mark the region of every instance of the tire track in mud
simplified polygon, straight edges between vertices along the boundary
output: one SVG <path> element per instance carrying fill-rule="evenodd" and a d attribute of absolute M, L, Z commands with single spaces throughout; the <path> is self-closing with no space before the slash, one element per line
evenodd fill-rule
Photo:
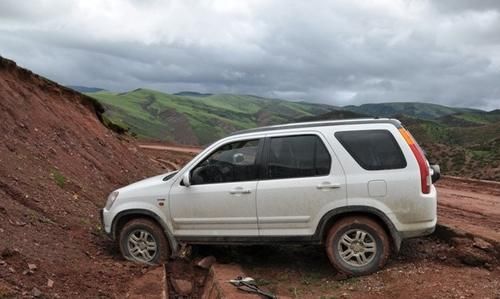
<path fill-rule="evenodd" d="M 445 178 L 438 183 L 438 222 L 444 225 L 460 229 L 471 233 L 500 243 L 500 184 L 497 182 L 493 182 L 470 180 L 459 178 Z"/>

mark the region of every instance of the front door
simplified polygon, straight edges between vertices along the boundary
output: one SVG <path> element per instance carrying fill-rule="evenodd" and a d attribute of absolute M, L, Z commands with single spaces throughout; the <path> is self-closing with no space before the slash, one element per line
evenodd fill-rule
<path fill-rule="evenodd" d="M 187 187 L 177 181 L 171 189 L 169 198 L 170 204 L 170 213 L 173 224 L 174 234 L 178 236 L 203 236 L 207 237 L 228 236 L 258 236 L 256 209 L 256 193 L 258 173 L 257 160 L 260 139 L 234 141 L 221 145 L 198 163 L 189 169 L 191 186 Z"/>

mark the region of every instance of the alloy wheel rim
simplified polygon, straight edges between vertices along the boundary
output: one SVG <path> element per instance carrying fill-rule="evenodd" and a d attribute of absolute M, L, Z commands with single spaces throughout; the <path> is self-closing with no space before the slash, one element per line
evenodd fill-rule
<path fill-rule="evenodd" d="M 352 229 L 345 232 L 340 238 L 338 245 L 338 252 L 342 261 L 352 266 L 358 267 L 362 267 L 368 265 L 374 259 L 377 252 L 377 246 L 374 238 L 371 234 L 366 231 L 359 229 Z"/>
<path fill-rule="evenodd" d="M 151 262 L 156 255 L 158 249 L 156 241 L 152 234 L 145 230 L 141 229 L 138 229 L 131 232 L 128 237 L 127 244 L 128 250 L 131 256 L 135 259 L 139 261 L 146 262 Z"/>

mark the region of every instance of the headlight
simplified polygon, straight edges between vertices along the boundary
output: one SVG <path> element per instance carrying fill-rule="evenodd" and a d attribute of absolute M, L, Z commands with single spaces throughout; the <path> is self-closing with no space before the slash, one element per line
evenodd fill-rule
<path fill-rule="evenodd" d="M 117 198 L 119 193 L 118 191 L 113 191 L 108 197 L 105 208 L 106 210 L 110 210 L 110 209 Z"/>

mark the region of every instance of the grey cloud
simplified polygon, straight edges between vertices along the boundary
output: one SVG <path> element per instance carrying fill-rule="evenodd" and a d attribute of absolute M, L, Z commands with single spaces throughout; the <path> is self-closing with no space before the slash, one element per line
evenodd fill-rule
<path fill-rule="evenodd" d="M 418 2 L 421 6 L 414 7 L 411 1 L 373 4 L 364 1 L 331 3 L 327 1 L 265 1 L 254 6 L 231 7 L 245 2 L 194 2 L 128 1 L 124 8 L 111 0 L 102 5 L 116 9 L 117 19 L 93 13 L 75 5 L 53 2 L 50 7 L 60 7 L 72 12 L 68 18 L 59 9 L 43 10 L 47 2 L 43 1 L 33 9 L 12 1 L 8 9 L 0 13 L 0 55 L 15 59 L 20 64 L 64 84 L 95 86 L 120 91 L 141 87 L 153 88 L 171 92 L 190 90 L 205 92 L 232 92 L 319 102 L 338 105 L 391 101 L 425 101 L 451 105 L 490 109 L 499 108 L 500 52 L 499 30 L 500 10 L 493 5 L 481 3 L 476 6 L 465 3 Z M 159 8 L 172 18 L 154 14 Z M 123 23 L 123 30 L 117 21 L 134 22 L 132 27 Z M 137 14 L 131 21 L 128 14 Z M 95 1 L 96 9 L 102 1 Z M 102 24 L 92 23 L 102 19 Z"/>

